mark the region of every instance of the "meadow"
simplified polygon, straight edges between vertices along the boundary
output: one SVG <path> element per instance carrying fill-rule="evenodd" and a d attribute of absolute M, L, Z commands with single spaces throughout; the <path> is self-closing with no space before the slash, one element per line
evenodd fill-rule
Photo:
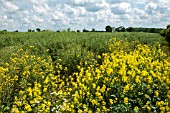
<path fill-rule="evenodd" d="M 165 39 L 158 34 L 153 33 L 133 32 L 122 32 L 106 33 L 88 32 L 84 33 L 68 32 L 26 32 L 24 33 L 1 33 L 0 36 L 0 112 L 25 113 L 29 112 L 42 113 L 48 112 L 75 113 L 83 113 L 128 112 L 135 113 L 156 112 L 160 113 L 170 112 L 170 69 L 170 54 L 168 44 Z"/>

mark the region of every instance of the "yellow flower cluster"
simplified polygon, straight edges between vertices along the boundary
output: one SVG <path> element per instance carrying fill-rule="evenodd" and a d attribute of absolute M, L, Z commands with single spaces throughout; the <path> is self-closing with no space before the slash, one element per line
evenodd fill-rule
<path fill-rule="evenodd" d="M 8 104 L 12 107 L 10 112 L 14 113 L 25 112 L 48 112 L 50 111 L 51 103 L 50 98 L 51 98 L 49 94 L 55 89 L 56 85 L 56 81 L 57 77 L 55 76 L 54 75 L 54 67 L 52 61 L 50 57 L 45 58 L 29 54 L 30 50 L 34 50 L 35 49 L 32 45 L 28 50 L 19 49 L 18 52 L 12 55 L 10 63 L 5 63 L 4 67 L 0 67 L 0 78 L 1 76 L 0 83 L 0 100 L 1 98 L 0 106 L 3 105 Z"/>
<path fill-rule="evenodd" d="M 124 47 L 120 48 L 122 42 L 115 39 L 112 39 L 115 41 L 111 41 L 111 47 L 109 47 L 110 53 L 103 53 L 102 56 L 97 56 L 103 60 L 102 65 L 96 67 L 96 65 L 90 65 L 86 68 L 78 66 L 80 72 L 73 75 L 70 79 L 72 85 L 70 86 L 71 90 L 66 90 L 64 93 L 70 92 L 69 95 L 64 95 L 69 101 L 64 102 L 63 105 L 65 109 L 61 109 L 68 112 L 75 112 L 80 111 L 87 112 L 92 110 L 94 112 L 126 112 L 121 107 L 127 107 L 130 111 L 134 110 L 144 112 L 152 111 L 163 112 L 168 112 L 169 110 L 168 104 L 170 100 L 169 95 L 170 77 L 169 79 L 170 71 L 170 63 L 166 55 L 159 49 L 159 45 L 152 47 L 150 47 L 147 45 L 138 44 L 133 51 L 127 51 L 129 52 L 124 51 Z M 167 103 L 163 105 L 165 109 L 160 106 L 156 105 L 156 102 L 159 102 L 160 100 Z M 125 47 L 128 47 L 127 42 L 124 43 Z M 119 46 L 119 49 L 115 48 Z"/>
<path fill-rule="evenodd" d="M 50 57 L 46 56 L 39 56 L 30 54 L 29 50 L 19 49 L 17 53 L 12 56 L 10 64 L 6 63 L 3 67 L 0 67 L 0 107 L 8 104 L 10 108 L 10 112 L 16 113 L 23 112 L 56 112 L 87 113 L 116 112 L 166 112 L 170 112 L 169 103 L 170 105 L 170 62 L 167 55 L 160 50 L 159 45 L 153 47 L 142 44 L 135 46 L 136 42 L 120 41 L 114 38 L 109 41 L 108 52 L 97 56 L 96 60 L 91 57 L 95 55 L 89 52 L 89 57 L 87 54 L 89 61 L 80 61 L 80 63 L 77 67 L 78 71 L 76 69 L 70 76 L 66 73 L 69 68 L 62 65 L 62 60 L 58 59 L 59 63 L 53 63 Z M 32 45 L 29 49 L 35 49 Z M 99 66 L 99 59 L 102 62 Z M 5 113 L 5 108 L 1 111 Z M 65 74 L 60 72 L 65 71 Z"/>

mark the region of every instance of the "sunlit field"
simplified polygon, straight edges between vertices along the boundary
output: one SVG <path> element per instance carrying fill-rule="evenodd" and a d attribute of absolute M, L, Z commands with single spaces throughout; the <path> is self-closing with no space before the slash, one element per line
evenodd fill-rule
<path fill-rule="evenodd" d="M 23 113 L 35 112 L 36 113 L 110 113 L 114 112 L 121 113 L 127 112 L 128 113 L 170 113 L 170 54 L 168 44 L 164 38 L 157 34 L 151 33 L 126 33 L 85 33 L 63 32 L 58 33 L 52 32 L 40 32 L 38 33 L 16 33 L 0 34 L 0 112 Z"/>

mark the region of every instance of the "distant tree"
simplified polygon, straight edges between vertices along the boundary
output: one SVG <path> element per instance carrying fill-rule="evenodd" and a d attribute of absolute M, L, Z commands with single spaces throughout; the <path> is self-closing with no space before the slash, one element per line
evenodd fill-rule
<path fill-rule="evenodd" d="M 32 30 L 30 29 L 28 29 L 28 32 L 32 32 Z"/>
<path fill-rule="evenodd" d="M 108 25 L 105 27 L 106 32 L 112 32 L 112 27 Z"/>
<path fill-rule="evenodd" d="M 69 28 L 67 28 L 67 32 L 70 32 L 72 30 Z"/>
<path fill-rule="evenodd" d="M 60 30 L 55 31 L 58 32 L 60 32 Z"/>
<path fill-rule="evenodd" d="M 35 32 L 35 30 L 32 30 L 32 32 Z"/>
<path fill-rule="evenodd" d="M 130 27 L 126 28 L 126 31 L 131 32 L 135 31 L 134 30 L 134 28 L 133 27 Z"/>
<path fill-rule="evenodd" d="M 2 31 L 7 32 L 6 28 L 5 30 Z"/>
<path fill-rule="evenodd" d="M 77 32 L 80 32 L 80 30 L 77 30 Z"/>
<path fill-rule="evenodd" d="M 162 36 L 163 36 L 167 35 L 165 34 L 165 30 L 161 30 L 159 34 Z"/>
<path fill-rule="evenodd" d="M 0 34 L 6 34 L 7 32 L 7 30 L 2 30 L 1 32 L 0 30 Z"/>
<path fill-rule="evenodd" d="M 170 23 L 168 26 L 167 24 L 167 29 L 170 28 Z"/>
<path fill-rule="evenodd" d="M 170 45 L 170 25 L 168 25 L 166 29 L 160 31 L 160 35 L 164 36 L 167 41 L 169 42 L 169 47 Z"/>
<path fill-rule="evenodd" d="M 89 30 L 83 29 L 83 32 L 89 32 Z"/>
<path fill-rule="evenodd" d="M 140 31 L 145 32 L 150 32 L 150 29 L 146 28 L 141 28 L 142 30 Z"/>
<path fill-rule="evenodd" d="M 37 28 L 36 31 L 39 32 L 42 30 L 39 28 Z"/>
<path fill-rule="evenodd" d="M 115 31 L 120 32 L 125 32 L 126 30 L 124 26 L 121 26 L 115 29 L 117 30 Z"/>
<path fill-rule="evenodd" d="M 18 30 L 13 31 L 16 32 L 18 32 Z"/>
<path fill-rule="evenodd" d="M 150 28 L 150 33 L 156 33 L 156 32 L 155 28 Z"/>
<path fill-rule="evenodd" d="M 96 31 L 93 27 L 91 31 L 91 32 L 95 32 Z"/>

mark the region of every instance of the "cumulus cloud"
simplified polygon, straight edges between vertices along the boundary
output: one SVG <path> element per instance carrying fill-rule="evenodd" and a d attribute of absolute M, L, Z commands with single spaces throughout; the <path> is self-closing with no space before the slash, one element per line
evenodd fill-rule
<path fill-rule="evenodd" d="M 112 13 L 117 14 L 125 14 L 130 12 L 131 10 L 131 4 L 126 2 L 121 2 L 123 3 L 118 3 L 111 5 L 111 7 Z"/>
<path fill-rule="evenodd" d="M 13 13 L 19 10 L 19 7 L 18 7 L 11 2 L 3 0 L 1 2 L 2 6 L 1 6 L 0 10 L 5 12 L 8 13 Z"/>
<path fill-rule="evenodd" d="M 103 31 L 106 25 L 110 25 L 116 27 L 122 26 L 123 25 L 127 27 L 131 26 L 152 27 L 166 27 L 170 20 L 170 1 L 168 0 L 134 0 L 136 1 L 128 0 L 23 0 L 18 2 L 17 0 L 0 0 L 0 29 L 12 29 L 14 30 L 19 29 L 24 29 L 26 30 L 31 28 L 33 29 L 37 27 L 43 27 L 40 29 L 50 29 L 54 30 L 71 28 L 76 30 L 79 29 L 81 30 L 85 28 L 88 29 L 95 28 Z"/>
<path fill-rule="evenodd" d="M 107 0 L 105 1 L 111 4 L 119 3 L 126 2 L 130 2 L 130 0 Z"/>
<path fill-rule="evenodd" d="M 44 5 L 40 5 L 36 6 L 38 5 L 33 5 L 33 9 L 36 13 L 43 14 L 47 14 L 48 10 L 50 9 L 48 5 L 46 4 L 42 4 Z"/>

